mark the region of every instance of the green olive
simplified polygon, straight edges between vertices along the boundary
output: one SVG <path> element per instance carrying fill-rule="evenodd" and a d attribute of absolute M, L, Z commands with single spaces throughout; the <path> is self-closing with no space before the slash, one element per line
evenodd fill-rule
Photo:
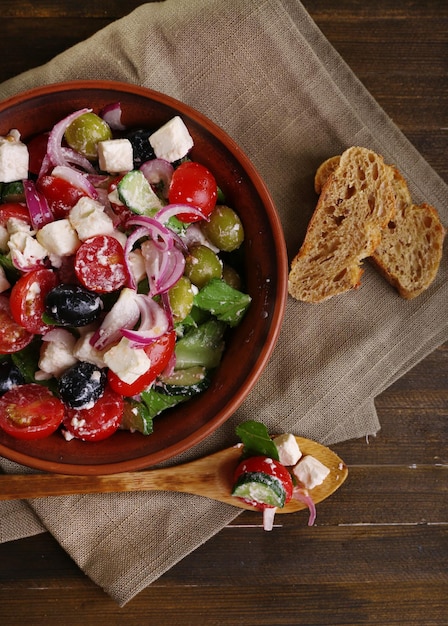
<path fill-rule="evenodd" d="M 191 281 L 186 276 L 182 276 L 179 280 L 168 292 L 169 300 L 173 315 L 174 321 L 177 322 L 181 321 L 189 315 L 193 306 L 194 293 L 192 287 Z"/>
<path fill-rule="evenodd" d="M 230 252 L 237 249 L 242 243 L 244 239 L 244 230 L 240 219 L 236 212 L 231 208 L 225 205 L 217 205 L 212 212 L 207 222 L 203 222 L 201 226 L 203 232 L 210 242 L 222 251 Z"/>
<path fill-rule="evenodd" d="M 223 264 L 222 279 L 230 286 L 237 290 L 241 290 L 242 284 L 241 278 L 237 271 L 232 267 L 226 264 Z"/>
<path fill-rule="evenodd" d="M 213 278 L 221 278 L 222 272 L 222 263 L 216 254 L 209 247 L 202 244 L 194 244 L 190 249 L 186 259 L 184 274 L 190 279 L 193 284 L 200 289 Z"/>
<path fill-rule="evenodd" d="M 67 128 L 64 135 L 69 146 L 89 159 L 95 159 L 97 156 L 97 148 L 98 142 L 111 139 L 112 137 L 112 132 L 108 124 L 101 118 L 92 112 L 88 112 L 81 115 L 74 120 Z"/>

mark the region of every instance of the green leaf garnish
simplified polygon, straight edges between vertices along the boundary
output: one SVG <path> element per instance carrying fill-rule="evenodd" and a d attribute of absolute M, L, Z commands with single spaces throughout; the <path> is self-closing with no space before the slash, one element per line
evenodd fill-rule
<path fill-rule="evenodd" d="M 204 286 L 194 298 L 194 302 L 197 307 L 208 311 L 219 320 L 226 323 L 232 327 L 238 325 L 245 313 L 251 301 L 250 296 L 230 286 L 223 279 L 212 279 Z"/>
<path fill-rule="evenodd" d="M 243 453 L 243 457 L 256 456 L 266 456 L 275 460 L 279 460 L 278 450 L 275 444 L 272 440 L 265 425 L 252 419 L 241 424 L 236 427 L 236 433 L 239 437 L 244 445 Z"/>

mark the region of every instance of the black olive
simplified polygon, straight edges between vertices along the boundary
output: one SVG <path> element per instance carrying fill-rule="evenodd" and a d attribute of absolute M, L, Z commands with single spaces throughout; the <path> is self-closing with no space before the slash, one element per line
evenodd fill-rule
<path fill-rule="evenodd" d="M 8 359 L 0 363 L 0 395 L 2 395 L 8 391 L 12 388 L 25 383 L 25 380 L 21 372 L 18 368 L 13 362 Z"/>
<path fill-rule="evenodd" d="M 103 394 L 107 379 L 105 370 L 99 368 L 95 365 L 87 362 L 80 361 L 63 373 L 58 381 L 58 392 L 63 402 L 71 408 L 82 408 L 97 401 Z"/>
<path fill-rule="evenodd" d="M 136 170 L 142 163 L 155 158 L 155 153 L 149 141 L 149 137 L 154 131 L 148 130 L 138 129 L 127 134 L 127 139 L 132 143 L 134 167 Z"/>
<path fill-rule="evenodd" d="M 87 325 L 96 320 L 102 311 L 103 303 L 99 295 L 89 291 L 78 285 L 61 284 L 57 286 L 48 293 L 45 300 L 46 313 L 61 326 L 68 326 L 79 327 Z"/>

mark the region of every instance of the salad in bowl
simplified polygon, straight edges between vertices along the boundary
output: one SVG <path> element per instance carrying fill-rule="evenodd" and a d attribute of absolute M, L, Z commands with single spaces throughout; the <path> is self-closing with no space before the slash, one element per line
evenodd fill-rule
<path fill-rule="evenodd" d="M 228 190 L 221 160 L 213 167 L 188 108 L 136 119 L 133 107 L 113 86 L 96 106 L 79 106 L 60 115 L 48 126 L 31 133 L 18 122 L 0 136 L 0 444 L 6 440 L 16 452 L 12 457 L 20 461 L 24 450 L 43 450 L 43 460 L 35 466 L 46 468 L 47 451 L 75 447 L 75 464 L 86 467 L 80 451 L 124 436 L 147 440 L 156 438 L 158 425 L 186 414 L 227 383 L 221 369 L 229 353 L 240 350 L 235 340 L 255 307 L 258 318 L 269 317 L 265 299 L 263 312 L 250 275 L 251 226 L 232 184 Z M 257 365 L 242 393 L 234 402 L 231 387 L 220 402 L 230 404 L 213 428 L 243 401 L 262 368 Z M 187 435 L 184 445 L 207 434 L 210 419 Z M 279 326 L 271 339 L 272 328 L 262 330 L 270 352 Z M 137 444 L 137 458 L 146 465 L 151 458 Z M 73 454 L 58 453 L 71 470 Z M 114 471 L 118 443 L 111 444 Z M 262 365 L 266 361 L 265 346 L 259 345 Z M 177 433 L 170 430 L 168 438 L 176 444 Z M 162 448 L 154 458 L 170 455 Z M 246 328 L 248 343 L 253 329 Z"/>

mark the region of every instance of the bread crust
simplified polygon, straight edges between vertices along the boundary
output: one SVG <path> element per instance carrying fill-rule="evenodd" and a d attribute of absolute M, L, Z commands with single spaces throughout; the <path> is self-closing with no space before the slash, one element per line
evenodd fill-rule
<path fill-rule="evenodd" d="M 381 236 L 369 259 L 379 272 L 398 292 L 405 299 L 415 298 L 430 286 L 437 274 L 443 253 L 443 244 L 446 231 L 440 220 L 437 210 L 432 206 L 426 203 L 419 205 L 414 204 L 406 182 L 397 167 L 393 165 L 386 165 L 390 172 L 395 200 L 395 213 L 389 220 L 381 232 Z M 327 182 L 340 165 L 341 156 L 337 155 L 324 161 L 316 171 L 314 182 L 316 193 L 322 194 Z"/>
<path fill-rule="evenodd" d="M 329 176 L 323 184 L 317 205 L 309 224 L 302 247 L 292 261 L 289 276 L 289 292 L 294 298 L 308 302 L 319 302 L 359 286 L 362 273 L 362 260 L 371 255 L 380 243 L 382 230 L 395 214 L 395 196 L 392 185 L 392 172 L 385 165 L 382 157 L 371 150 L 356 146 L 344 151 L 337 163 L 333 162 Z"/>

